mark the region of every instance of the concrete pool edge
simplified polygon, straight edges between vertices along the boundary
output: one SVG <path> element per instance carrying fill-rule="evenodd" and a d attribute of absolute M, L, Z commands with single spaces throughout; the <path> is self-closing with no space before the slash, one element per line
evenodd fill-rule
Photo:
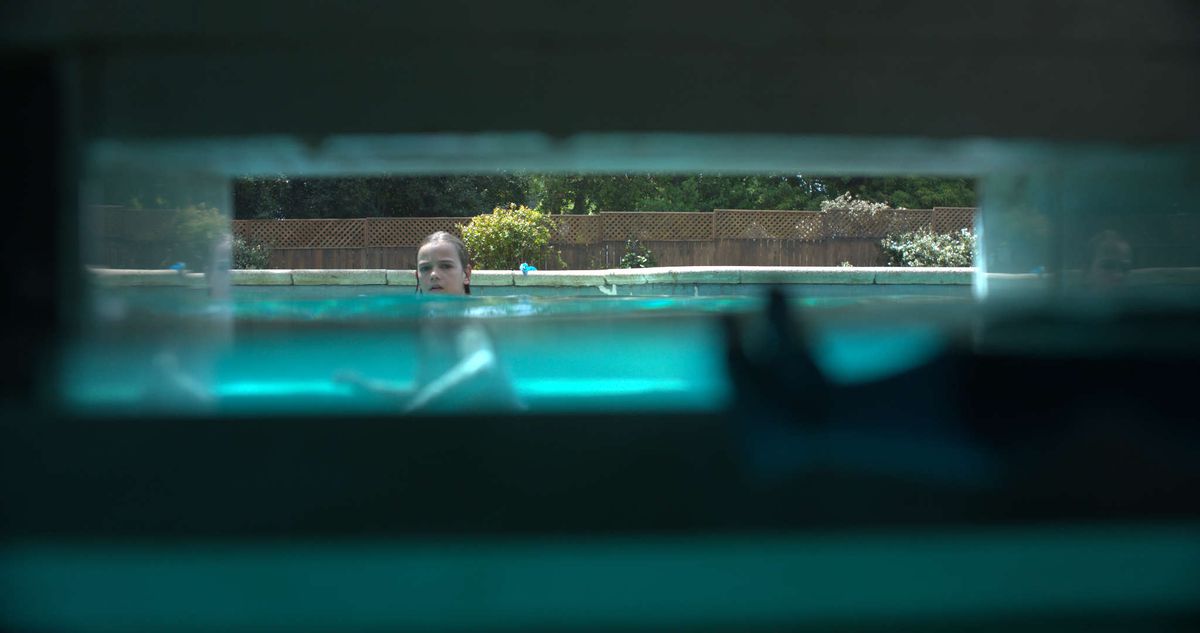
<path fill-rule="evenodd" d="M 472 275 L 472 285 L 478 287 L 587 287 L 604 288 L 658 284 L 774 284 L 867 285 L 971 285 L 975 268 L 809 267 L 726 267 L 692 266 L 636 269 L 541 271 L 524 274 L 518 271 L 477 270 Z M 414 287 L 416 282 L 413 270 L 372 269 L 360 270 L 324 270 L 281 269 L 277 270 L 230 270 L 231 283 L 236 286 L 348 286 L 381 285 Z M 207 279 L 203 273 L 179 273 L 169 270 L 110 269 L 93 267 L 88 269 L 90 277 L 100 286 L 205 286 Z"/>

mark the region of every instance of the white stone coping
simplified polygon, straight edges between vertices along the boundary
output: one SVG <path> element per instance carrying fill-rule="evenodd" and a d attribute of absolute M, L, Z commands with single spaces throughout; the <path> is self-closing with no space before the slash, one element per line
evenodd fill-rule
<path fill-rule="evenodd" d="M 514 285 L 522 287 L 536 286 L 557 287 L 582 287 L 601 286 L 605 285 L 605 271 L 566 270 L 564 271 L 536 271 L 525 274 L 518 271 L 513 275 Z"/>
<path fill-rule="evenodd" d="M 386 271 L 382 269 L 369 269 L 359 270 L 355 269 L 331 270 L 309 269 L 311 270 L 292 270 L 293 284 L 298 286 L 331 285 L 387 285 Z"/>
<path fill-rule="evenodd" d="M 812 267 L 693 266 L 634 269 L 536 271 L 524 274 L 519 271 L 478 270 L 472 272 L 471 281 L 473 286 L 558 287 L 603 287 L 652 284 L 672 285 L 691 284 L 823 284 L 968 285 L 972 283 L 974 268 Z M 230 270 L 231 283 L 238 286 L 279 285 L 319 286 L 324 285 L 366 285 L 415 286 L 416 278 L 413 269 L 386 270 L 382 269 L 346 270 L 297 269 L 293 270 Z M 179 273 L 168 270 L 137 270 L 88 268 L 98 284 L 106 286 L 205 286 L 205 275 L 198 273 Z M 1181 278 L 1180 269 L 1171 269 L 1172 278 Z"/>
<path fill-rule="evenodd" d="M 974 268 L 912 268 L 899 267 L 895 268 L 877 268 L 874 281 L 875 284 L 915 284 L 938 285 L 968 285 L 972 283 Z"/>
<path fill-rule="evenodd" d="M 1200 285 L 1200 267 L 1148 267 L 1129 270 L 1125 283 L 1131 286 L 1185 285 Z M 1052 285 L 1056 280 L 1056 275 L 1052 273 L 1039 274 L 1033 273 L 985 273 L 985 277 L 989 284 L 1000 284 L 1006 286 L 1021 286 Z M 1086 272 L 1078 269 L 1069 269 L 1062 272 L 1062 283 L 1071 287 L 1086 283 Z"/>
<path fill-rule="evenodd" d="M 173 270 L 157 270 L 115 269 L 88 267 L 91 277 L 100 287 L 159 286 L 171 286 L 202 287 L 206 285 L 205 275 L 201 273 L 178 272 Z"/>
<path fill-rule="evenodd" d="M 511 286 L 515 285 L 515 279 L 522 277 L 521 273 L 512 271 L 482 270 L 477 270 L 471 272 L 471 285 L 480 287 L 487 286 Z M 404 271 L 408 273 L 409 285 L 415 285 L 415 276 L 412 271 Z"/>
<path fill-rule="evenodd" d="M 415 270 L 392 270 L 390 269 L 385 271 L 386 285 L 405 286 L 414 287 L 416 284 Z"/>
<path fill-rule="evenodd" d="M 231 283 L 235 285 L 293 285 L 293 270 L 272 269 L 270 270 L 230 270 Z"/>

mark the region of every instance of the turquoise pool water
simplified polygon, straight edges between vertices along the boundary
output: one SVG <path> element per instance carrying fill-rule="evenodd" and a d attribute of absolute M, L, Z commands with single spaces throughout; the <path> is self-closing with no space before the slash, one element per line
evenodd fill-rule
<path fill-rule="evenodd" d="M 429 299 L 387 287 L 235 288 L 230 301 L 215 301 L 203 290 L 183 288 L 123 288 L 98 296 L 94 332 L 69 349 L 63 363 L 63 388 L 68 406 L 86 413 L 145 411 L 307 414 L 335 411 L 404 412 L 405 401 L 463 358 L 455 343 L 463 329 L 481 325 L 495 355 L 485 383 L 467 395 L 483 394 L 474 403 L 450 396 L 438 410 L 513 408 L 500 391 L 514 396 L 518 411 L 637 410 L 714 410 L 727 406 L 731 395 L 725 365 L 721 315 L 731 315 L 752 324 L 766 300 L 761 293 L 744 295 L 620 297 L 487 296 Z M 945 333 L 935 324 L 918 318 L 880 320 L 872 316 L 904 309 L 911 313 L 959 311 L 970 304 L 963 288 L 900 292 L 870 286 L 817 295 L 813 288 L 791 289 L 789 302 L 808 326 L 811 350 L 830 380 L 849 382 L 870 380 L 920 363 L 941 348 Z M 362 389 L 361 380 L 380 388 Z"/>
<path fill-rule="evenodd" d="M 411 288 L 388 286 L 234 286 L 227 301 L 214 301 L 204 289 L 180 287 L 142 287 L 108 288 L 94 297 L 98 316 L 190 316 L 225 313 L 239 320 L 407 320 L 432 316 L 482 318 L 578 315 L 603 317 L 665 311 L 675 313 L 691 312 L 718 313 L 753 310 L 761 307 L 768 285 L 710 284 L 660 288 L 663 292 L 655 295 L 652 287 L 642 287 L 638 296 L 572 295 L 530 293 L 510 287 L 480 287 L 468 298 L 432 298 L 415 295 Z M 812 284 L 781 287 L 795 307 L 832 307 L 929 302 L 960 302 L 970 299 L 970 287 L 959 285 L 890 285 Z"/>

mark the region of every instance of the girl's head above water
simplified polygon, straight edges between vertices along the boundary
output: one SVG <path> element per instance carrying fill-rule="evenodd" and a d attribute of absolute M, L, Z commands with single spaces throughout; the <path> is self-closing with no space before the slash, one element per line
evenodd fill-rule
<path fill-rule="evenodd" d="M 457 295 L 470 294 L 470 278 L 471 270 L 470 261 L 465 244 L 458 237 L 443 231 L 439 231 L 427 236 L 420 246 L 417 255 L 416 277 L 419 291 L 423 293 Z"/>

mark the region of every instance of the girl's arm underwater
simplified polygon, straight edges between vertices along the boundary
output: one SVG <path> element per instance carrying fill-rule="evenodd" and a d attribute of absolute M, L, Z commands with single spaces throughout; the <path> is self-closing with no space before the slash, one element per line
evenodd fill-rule
<path fill-rule="evenodd" d="M 366 379 L 352 372 L 342 372 L 335 376 L 335 380 L 351 384 L 363 391 L 403 402 L 403 410 L 407 413 L 436 409 L 440 410 L 461 409 L 521 410 L 525 408 L 518 398 L 511 382 L 501 365 L 490 338 L 485 329 L 476 323 L 463 327 L 455 336 L 456 363 L 431 381 L 416 389 L 386 381 Z"/>

